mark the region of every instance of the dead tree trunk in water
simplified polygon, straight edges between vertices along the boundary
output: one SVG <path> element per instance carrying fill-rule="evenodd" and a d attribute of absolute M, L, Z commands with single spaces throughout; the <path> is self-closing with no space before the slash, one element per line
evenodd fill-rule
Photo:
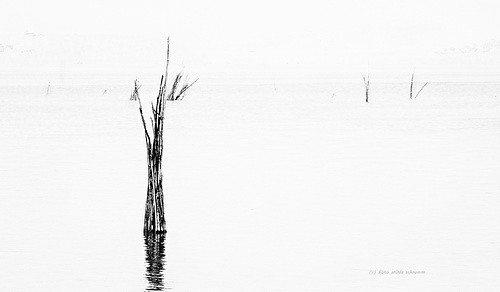
<path fill-rule="evenodd" d="M 164 207 L 162 165 L 165 106 L 166 100 L 179 100 L 183 98 L 187 89 L 195 83 L 183 85 L 180 90 L 177 90 L 183 76 L 181 72 L 177 75 L 168 94 L 166 90 L 169 61 L 169 39 L 167 39 L 167 49 L 166 72 L 161 78 L 159 92 L 156 100 L 156 104 L 151 103 L 152 114 L 151 123 L 151 135 L 147 127 L 140 98 L 138 92 L 136 96 L 139 103 L 139 109 L 144 129 L 147 149 L 148 173 L 148 181 L 147 196 L 145 210 L 144 226 L 143 230 L 144 234 L 159 233 L 167 233 L 166 226 Z"/>

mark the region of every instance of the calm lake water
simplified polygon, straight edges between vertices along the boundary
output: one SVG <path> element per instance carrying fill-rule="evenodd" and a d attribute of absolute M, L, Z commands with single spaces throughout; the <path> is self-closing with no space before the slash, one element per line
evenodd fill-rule
<path fill-rule="evenodd" d="M 500 221 L 500 82 L 493 79 L 434 78 L 414 101 L 408 98 L 408 82 L 401 79 L 372 79 L 371 102 L 365 104 L 362 80 L 334 78 L 237 79 L 200 79 L 183 102 L 167 103 L 164 172 L 168 235 L 144 238 L 142 232 L 147 176 L 145 143 L 137 103 L 128 100 L 134 80 L 96 76 L 90 78 L 52 82 L 47 96 L 47 83 L 23 80 L 17 84 L 0 84 L 0 128 L 2 140 L 0 147 L 0 291 L 142 291 L 146 290 L 201 291 L 494 291 L 500 290 L 500 233 L 497 226 Z M 141 95 L 144 103 L 155 97 L 159 77 L 143 80 Z"/>

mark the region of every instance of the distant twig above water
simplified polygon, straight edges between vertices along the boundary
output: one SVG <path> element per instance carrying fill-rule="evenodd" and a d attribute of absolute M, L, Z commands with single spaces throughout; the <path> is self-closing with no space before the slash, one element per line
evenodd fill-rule
<path fill-rule="evenodd" d="M 129 100 L 137 100 L 139 97 L 139 90 L 141 86 L 139 83 L 138 79 L 134 80 L 134 88 L 132 92 Z"/>
<path fill-rule="evenodd" d="M 425 88 L 428 83 L 427 81 L 420 89 L 414 97 L 413 94 L 413 90 L 414 80 L 414 76 L 415 72 L 413 71 L 411 78 L 410 85 L 410 99 L 417 98 L 421 91 Z"/>
<path fill-rule="evenodd" d="M 365 74 L 362 74 L 363 79 L 365 86 L 365 96 L 366 98 L 365 100 L 368 104 L 369 100 L 369 92 L 370 80 L 369 71 L 368 73 L 365 77 Z"/>

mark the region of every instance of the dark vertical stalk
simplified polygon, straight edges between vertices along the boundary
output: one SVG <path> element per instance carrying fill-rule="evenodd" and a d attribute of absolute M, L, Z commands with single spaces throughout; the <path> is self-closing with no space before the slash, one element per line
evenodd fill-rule
<path fill-rule="evenodd" d="M 369 91 L 370 81 L 369 72 L 366 77 L 365 74 L 362 75 L 365 86 L 365 96 L 366 98 L 365 100 L 368 104 L 369 100 Z"/>
<path fill-rule="evenodd" d="M 413 90 L 414 76 L 414 72 L 413 72 L 411 77 L 410 88 L 410 99 L 414 98 L 413 97 Z"/>

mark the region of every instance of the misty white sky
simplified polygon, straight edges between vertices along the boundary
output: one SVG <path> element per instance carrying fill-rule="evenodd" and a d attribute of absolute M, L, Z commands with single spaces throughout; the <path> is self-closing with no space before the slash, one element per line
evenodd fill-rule
<path fill-rule="evenodd" d="M 166 36 L 171 36 L 173 58 L 190 72 L 291 72 L 295 71 L 326 72 L 357 72 L 365 70 L 369 63 L 370 71 L 405 72 L 417 67 L 424 72 L 481 72 L 496 73 L 500 67 L 500 47 L 481 51 L 485 43 L 500 39 L 500 1 L 475 0 L 471 1 L 408 1 L 384 0 L 322 1 L 314 0 L 298 2 L 263 0 L 241 2 L 224 0 L 208 1 L 189 0 L 181 1 L 109 1 L 101 0 L 79 1 L 29 1 L 17 0 L 4 2 L 0 11 L 0 43 L 16 45 L 13 53 L 0 52 L 0 70 L 31 68 L 35 63 L 40 71 L 50 67 L 67 70 L 80 66 L 88 68 L 101 67 L 109 71 L 117 70 L 146 71 L 157 66 L 163 68 Z M 27 36 L 26 32 L 33 32 L 44 36 Z M 446 48 L 467 49 L 459 53 Z"/>

